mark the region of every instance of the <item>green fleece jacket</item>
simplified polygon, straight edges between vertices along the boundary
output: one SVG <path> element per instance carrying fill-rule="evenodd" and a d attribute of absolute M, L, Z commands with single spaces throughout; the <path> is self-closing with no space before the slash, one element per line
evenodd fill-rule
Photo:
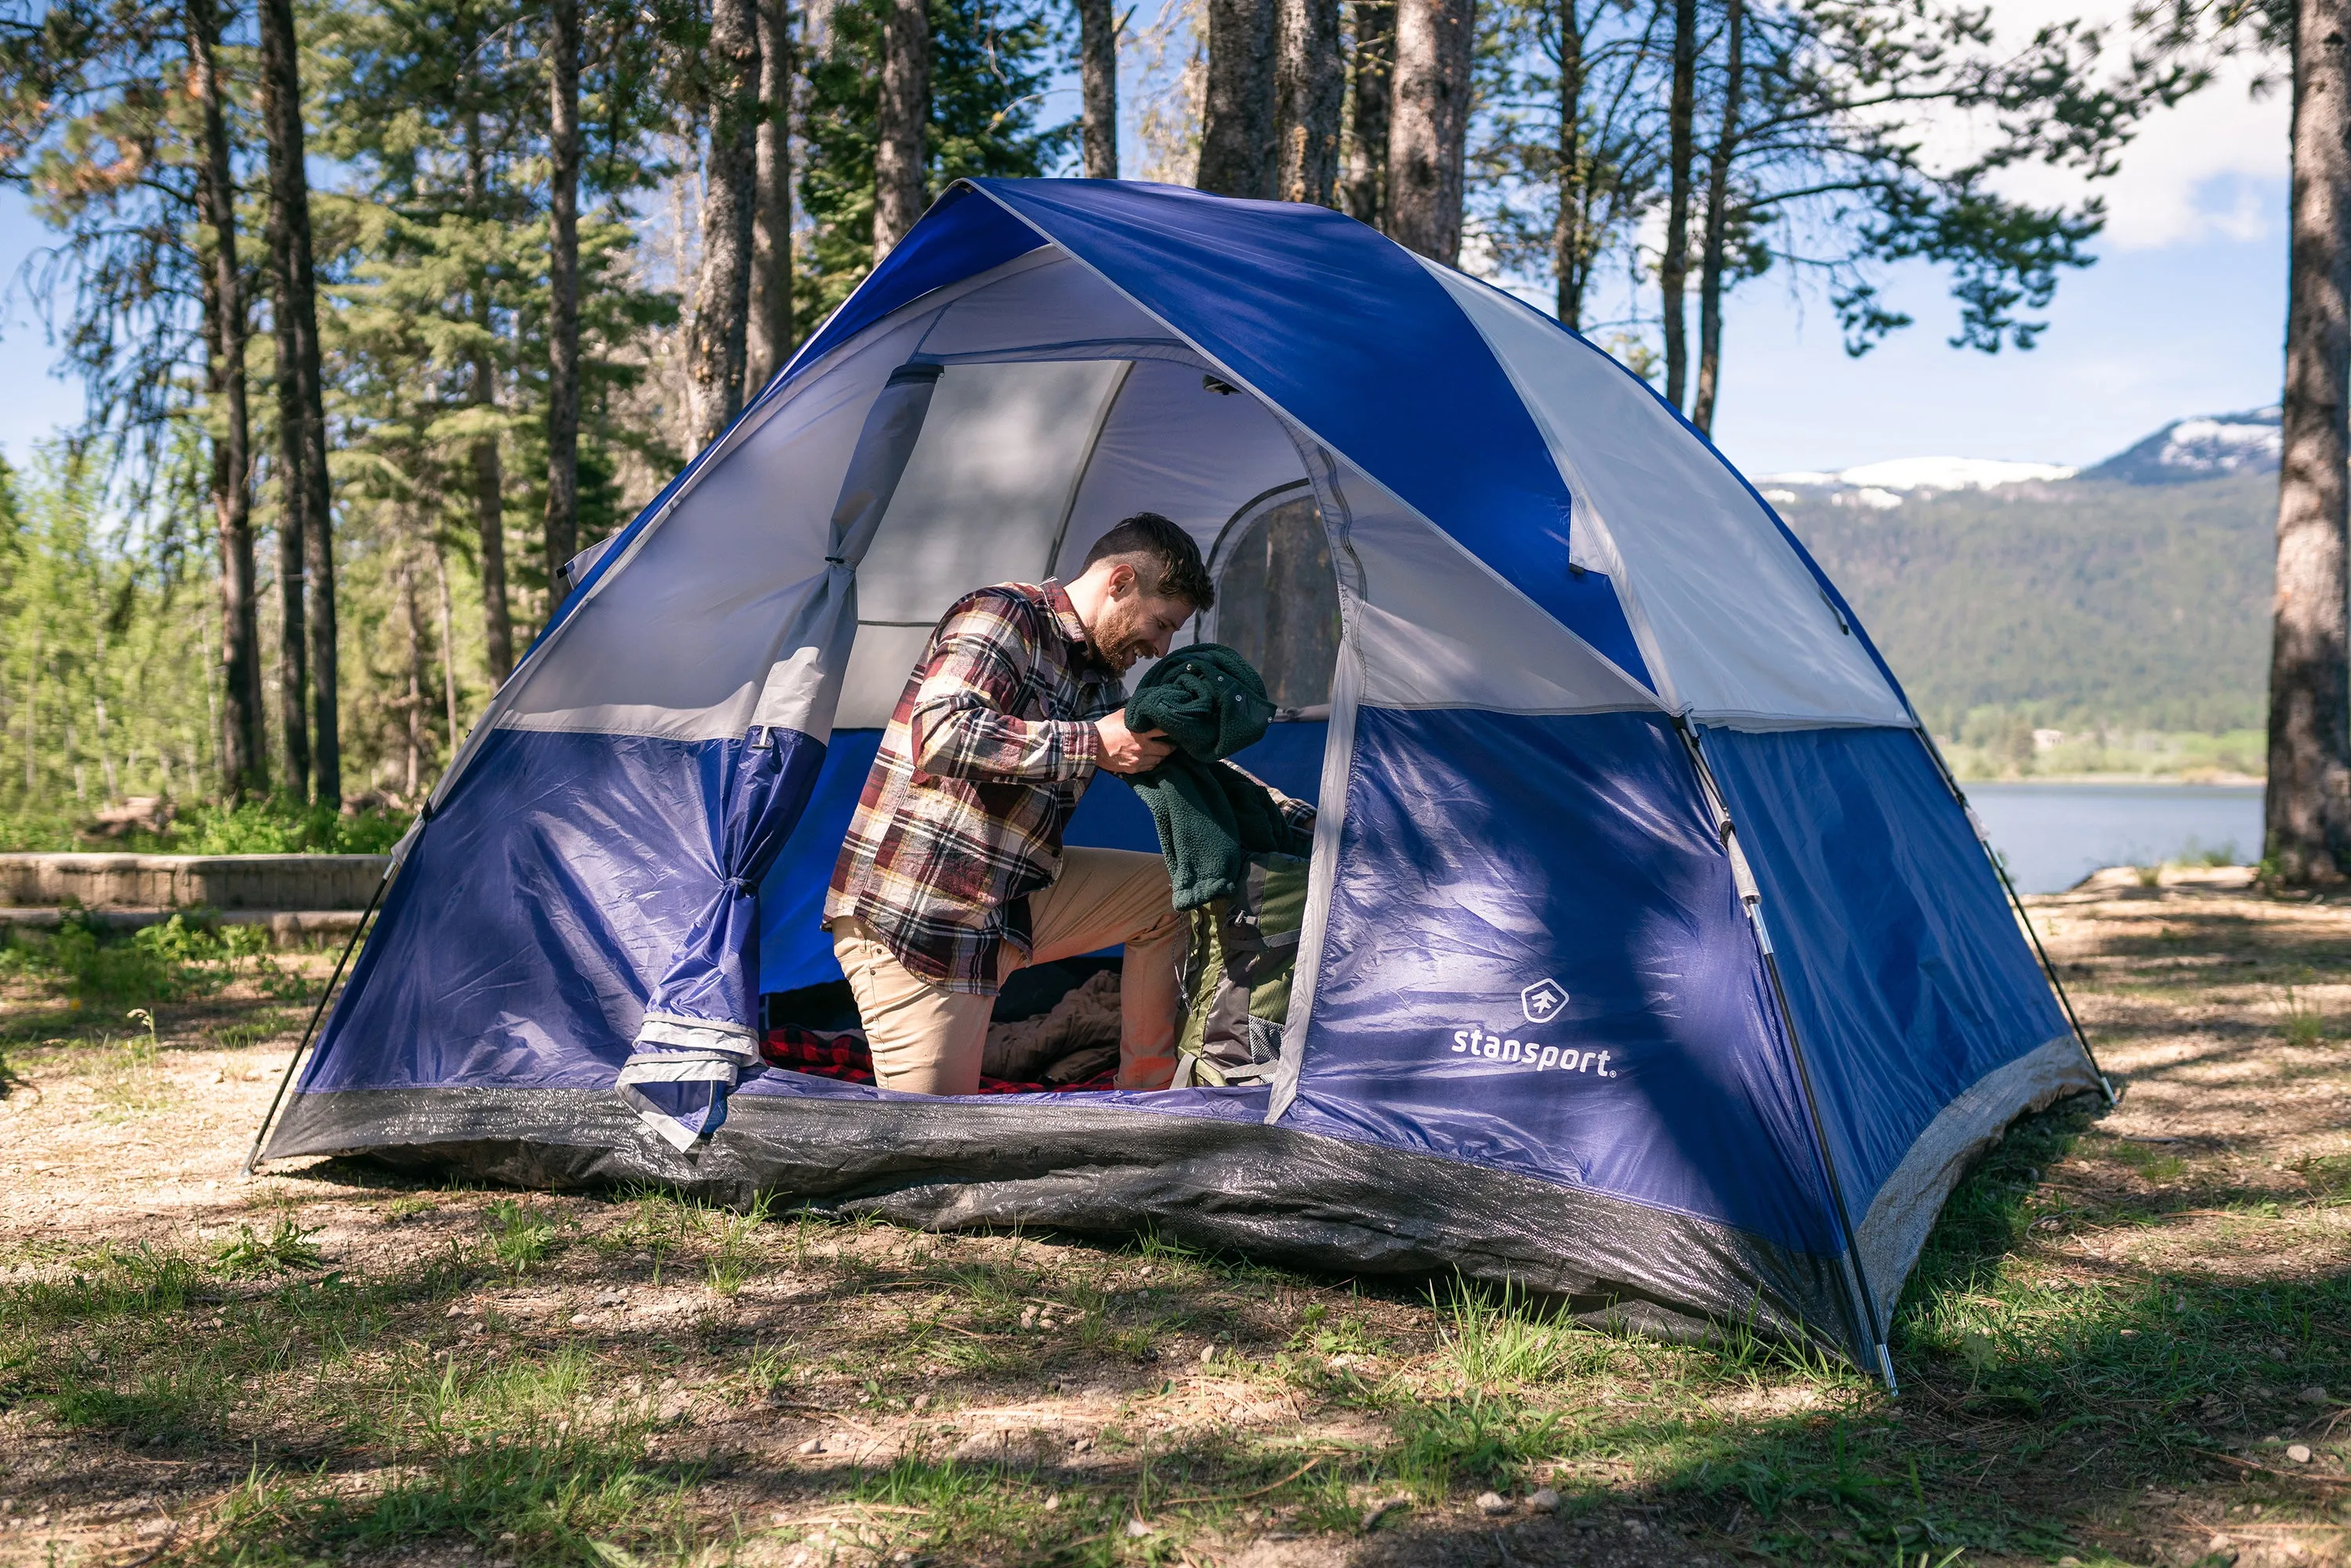
<path fill-rule="evenodd" d="M 1191 909 L 1240 891 L 1250 852 L 1305 853 L 1311 839 L 1292 826 L 1267 788 L 1222 758 L 1261 739 L 1275 711 L 1258 673 L 1234 649 L 1205 643 L 1178 650 L 1155 666 L 1126 705 L 1125 722 L 1136 732 L 1161 730 L 1176 749 L 1160 767 L 1129 779 L 1153 817 L 1171 874 L 1176 909 Z"/>

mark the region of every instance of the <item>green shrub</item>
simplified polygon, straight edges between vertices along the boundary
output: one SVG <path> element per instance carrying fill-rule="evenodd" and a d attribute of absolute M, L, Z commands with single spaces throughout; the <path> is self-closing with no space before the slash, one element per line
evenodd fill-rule
<path fill-rule="evenodd" d="M 283 853 L 383 853 L 399 840 L 413 819 L 407 813 L 372 810 L 346 816 L 329 806 L 308 806 L 274 798 L 230 806 L 207 802 L 186 805 L 161 833 L 134 831 L 114 840 L 81 832 L 86 819 L 71 814 L 0 811 L 0 852 L 36 852 L 114 849 L 131 852 L 213 854 Z"/>
<path fill-rule="evenodd" d="M 317 1228 L 299 1227 L 291 1218 L 281 1218 L 269 1237 L 259 1236 L 249 1225 L 239 1225 L 239 1236 L 214 1248 L 214 1267 L 223 1274 L 236 1275 L 316 1269 L 323 1264 L 320 1249 L 310 1241 Z"/>
<path fill-rule="evenodd" d="M 308 995 L 308 981 L 282 968 L 269 956 L 270 938 L 266 928 L 237 925 L 214 927 L 183 913 L 126 935 L 105 928 L 86 911 L 69 906 L 56 932 L 15 930 L 0 942 L 0 979 L 46 981 L 84 1002 L 141 1002 L 180 1001 L 216 993 L 242 975 L 250 975 L 265 994 L 278 1000 Z"/>

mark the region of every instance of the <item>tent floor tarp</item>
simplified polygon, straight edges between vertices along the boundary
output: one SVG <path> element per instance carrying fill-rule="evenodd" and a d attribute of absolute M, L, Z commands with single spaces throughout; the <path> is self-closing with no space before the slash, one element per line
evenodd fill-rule
<path fill-rule="evenodd" d="M 741 1209 L 763 1193 L 819 1213 L 877 1217 L 925 1229 L 1016 1228 L 1123 1237 L 1146 1228 L 1189 1245 L 1314 1270 L 1396 1276 L 1458 1273 L 1568 1299 L 1568 1310 L 1596 1323 L 1690 1341 L 1728 1330 L 1839 1344 L 1819 1331 L 1848 1315 L 1852 1298 L 1837 1260 L 1806 1255 L 1706 1218 L 1456 1161 L 1291 1131 L 1247 1115 L 1143 1116 L 1053 1095 L 993 1103 L 820 1099 L 744 1092 L 725 1128 L 690 1156 L 653 1134 L 614 1095 L 592 1091 L 436 1088 L 346 1092 L 298 1100 L 273 1141 L 272 1157 L 355 1153 L 399 1171 L 462 1175 L 536 1190 L 597 1190 L 649 1183 Z M 2096 1087 L 2068 1036 L 1991 1072 L 1939 1115 L 1872 1205 L 1859 1229 L 1886 1322 L 1937 1214 L 1969 1166 L 2018 1118 Z M 1231 1091 L 1234 1113 L 1261 1111 L 1263 1090 Z"/>

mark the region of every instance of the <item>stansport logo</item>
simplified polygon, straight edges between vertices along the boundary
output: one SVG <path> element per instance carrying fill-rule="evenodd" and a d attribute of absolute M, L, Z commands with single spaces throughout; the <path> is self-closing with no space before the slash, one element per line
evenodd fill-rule
<path fill-rule="evenodd" d="M 1560 1047 L 1501 1037 L 1475 1025 L 1453 1031 L 1451 1051 L 1520 1066 L 1538 1072 L 1549 1071 L 1588 1072 L 1605 1079 L 1622 1075 L 1608 1067 L 1613 1052 L 1604 1050 L 1595 1051 Z"/>

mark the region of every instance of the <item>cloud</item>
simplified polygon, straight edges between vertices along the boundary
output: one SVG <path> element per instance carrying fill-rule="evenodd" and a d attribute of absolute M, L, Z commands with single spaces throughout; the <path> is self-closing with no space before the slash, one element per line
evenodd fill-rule
<path fill-rule="evenodd" d="M 2257 98 L 2250 90 L 2262 69 L 2281 70 L 2280 61 L 2226 61 L 2210 84 L 2179 106 L 2152 112 L 2122 154 L 2117 174 L 2087 182 L 2073 172 L 2042 167 L 2010 171 L 2001 181 L 2003 193 L 2021 199 L 2072 203 L 2092 193 L 2104 197 L 2108 214 L 2104 246 L 2119 250 L 2151 250 L 2215 239 L 2252 244 L 2283 234 L 2283 183 L 2287 175 L 2289 101 L 2283 85 Z M 2109 4 L 2068 5 L 2060 0 L 1994 0 L 1995 24 L 2003 38 L 2021 42 L 2040 26 L 2076 16 L 2106 27 L 2109 56 L 2117 59 L 2128 47 L 2126 6 Z"/>

